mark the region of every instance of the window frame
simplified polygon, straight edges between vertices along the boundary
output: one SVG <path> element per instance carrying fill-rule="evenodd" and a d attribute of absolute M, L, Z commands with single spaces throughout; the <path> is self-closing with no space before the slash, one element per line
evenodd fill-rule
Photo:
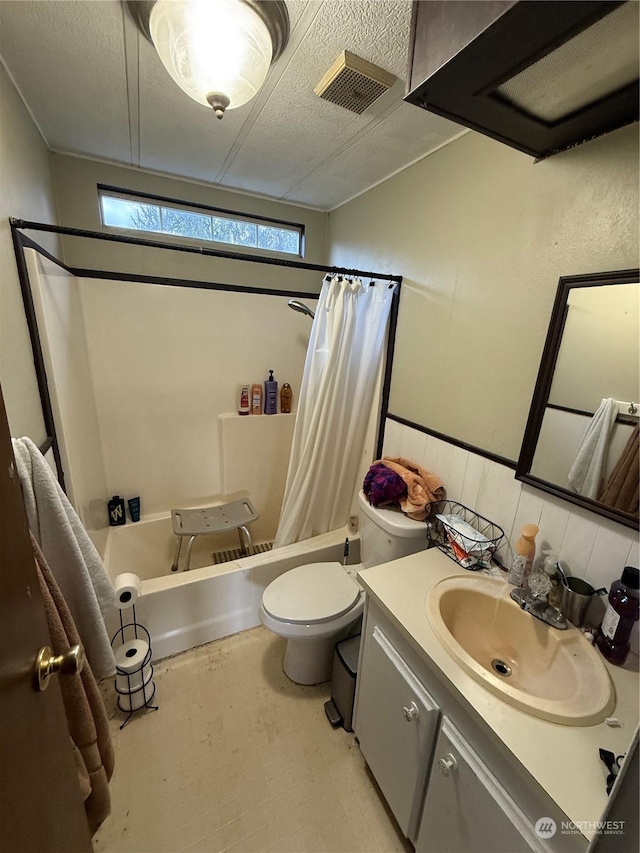
<path fill-rule="evenodd" d="M 99 215 L 102 229 L 115 233 L 127 233 L 133 235 L 152 235 L 156 238 L 169 240 L 173 242 L 180 241 L 193 245 L 230 247 L 230 250 L 281 258 L 305 258 L 305 224 L 264 216 L 256 216 L 239 211 L 191 202 L 180 199 L 98 183 L 97 188 Z M 102 197 L 119 198 L 128 201 L 143 203 L 147 202 L 159 208 L 165 207 L 188 213 L 200 213 L 214 217 L 219 217 L 242 223 L 275 227 L 298 233 L 298 252 L 294 253 L 262 248 L 217 240 L 202 239 L 165 232 L 111 225 L 105 224 L 102 202 Z"/>

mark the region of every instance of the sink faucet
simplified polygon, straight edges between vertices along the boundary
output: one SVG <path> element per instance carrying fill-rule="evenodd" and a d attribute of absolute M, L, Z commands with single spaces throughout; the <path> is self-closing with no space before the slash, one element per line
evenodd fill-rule
<path fill-rule="evenodd" d="M 520 587 L 512 589 L 510 597 L 519 605 L 521 609 L 529 613 L 536 618 L 557 629 L 564 630 L 568 627 L 565 617 L 555 608 L 548 604 L 544 597 L 546 594 L 537 594 L 528 588 Z"/>

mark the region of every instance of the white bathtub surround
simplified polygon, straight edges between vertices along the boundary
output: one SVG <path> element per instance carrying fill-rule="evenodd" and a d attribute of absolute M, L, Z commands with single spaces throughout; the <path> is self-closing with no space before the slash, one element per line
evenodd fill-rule
<path fill-rule="evenodd" d="M 242 494 L 248 496 L 259 514 L 259 518 L 251 524 L 249 529 L 254 542 L 272 541 L 279 522 L 296 415 L 279 413 L 271 416 L 242 416 L 235 414 L 222 414 L 218 416 L 220 449 L 220 463 L 222 495 Z"/>
<path fill-rule="evenodd" d="M 630 529 L 517 481 L 513 469 L 387 418 L 385 425 L 384 454 L 389 455 L 402 455 L 417 462 L 443 479 L 448 498 L 468 506 L 504 529 L 505 539 L 497 555 L 508 568 L 511 560 L 511 543 L 516 541 L 524 524 L 532 523 L 541 527 L 537 539 L 537 555 L 547 548 L 560 555 L 563 565 L 570 574 L 588 581 L 595 588 L 608 587 L 619 578 L 625 565 L 640 566 L 640 548 L 637 534 Z M 605 599 L 597 597 L 587 614 L 587 621 L 598 624 L 604 613 Z M 631 636 L 632 650 L 638 654 L 638 622 Z"/>
<path fill-rule="evenodd" d="M 385 282 L 366 286 L 358 279 L 351 280 L 336 277 L 325 279 L 312 328 L 305 365 L 281 519 L 275 542 L 276 547 L 307 538 L 341 526 L 346 522 L 356 482 L 361 449 L 365 439 L 386 333 L 394 288 Z"/>
<path fill-rule="evenodd" d="M 192 554 L 192 569 L 187 572 L 170 573 L 175 543 L 169 515 L 145 518 L 139 523 L 110 529 L 105 556 L 105 566 L 112 579 L 122 572 L 135 572 L 142 580 L 142 593 L 136 606 L 137 618 L 150 632 L 155 660 L 163 658 L 255 626 L 259 624 L 258 611 L 264 590 L 272 580 L 297 566 L 320 561 L 341 560 L 346 529 L 342 529 L 270 552 L 255 555 L 219 565 L 211 565 L 211 537 L 197 537 Z M 108 626 L 112 635 L 119 626 L 116 614 Z M 354 544 L 357 557 L 357 540 Z"/>

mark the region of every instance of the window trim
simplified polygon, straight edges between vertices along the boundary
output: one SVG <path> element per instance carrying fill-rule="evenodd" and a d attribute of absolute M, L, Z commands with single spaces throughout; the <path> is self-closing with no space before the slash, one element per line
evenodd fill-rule
<path fill-rule="evenodd" d="M 202 245 L 233 246 L 235 250 L 263 253 L 268 256 L 283 257 L 296 257 L 303 258 L 305 254 L 305 224 L 266 216 L 257 216 L 239 211 L 192 202 L 161 195 L 98 183 L 97 188 L 101 226 L 104 230 L 119 232 L 129 232 L 133 234 L 153 234 L 160 238 L 165 237 Z M 299 249 L 297 253 L 284 252 L 215 240 L 203 240 L 196 238 L 162 232 L 108 225 L 104 223 L 103 212 L 101 200 L 103 196 L 133 201 L 152 201 L 159 207 L 163 205 L 187 212 L 199 212 L 257 225 L 280 226 L 287 230 L 296 231 L 299 235 Z"/>

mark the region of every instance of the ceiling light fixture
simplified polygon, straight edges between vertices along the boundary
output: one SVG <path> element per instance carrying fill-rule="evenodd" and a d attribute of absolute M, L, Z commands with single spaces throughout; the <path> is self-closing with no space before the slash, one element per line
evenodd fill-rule
<path fill-rule="evenodd" d="M 235 109 L 253 98 L 264 84 L 270 65 L 280 56 L 287 43 L 289 35 L 289 20 L 286 4 L 279 0 L 170 0 L 125 0 L 125 4 L 141 32 L 154 45 L 165 68 L 184 92 L 197 102 L 212 107 L 219 120 L 227 109 Z"/>

